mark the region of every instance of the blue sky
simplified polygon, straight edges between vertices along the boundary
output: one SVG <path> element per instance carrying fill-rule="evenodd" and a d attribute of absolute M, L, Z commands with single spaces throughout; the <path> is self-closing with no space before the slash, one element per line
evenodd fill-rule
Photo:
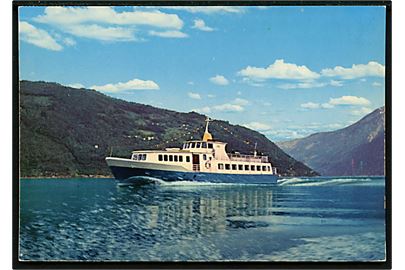
<path fill-rule="evenodd" d="M 282 141 L 305 136 L 319 131 L 334 130 L 351 124 L 376 108 L 384 105 L 385 39 L 385 7 L 172 7 L 100 7 L 96 8 L 74 7 L 21 7 L 19 12 L 20 50 L 20 78 L 28 80 L 43 80 L 79 87 L 92 88 L 111 96 L 127 100 L 185 112 L 196 111 L 214 118 L 227 120 L 231 123 L 247 126 L 264 134 L 273 141 Z"/>

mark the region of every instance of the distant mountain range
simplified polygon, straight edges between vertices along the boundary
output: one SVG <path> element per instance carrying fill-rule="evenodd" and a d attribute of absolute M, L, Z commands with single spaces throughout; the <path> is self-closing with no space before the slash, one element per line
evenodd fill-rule
<path fill-rule="evenodd" d="M 278 143 L 281 148 L 297 160 L 301 161 L 323 175 L 329 176 L 344 175 L 385 175 L 385 107 L 382 107 L 367 115 L 357 122 L 345 128 L 330 132 L 317 133 L 304 138 Z"/>
<path fill-rule="evenodd" d="M 22 177 L 33 176 L 66 176 L 89 175 L 109 175 L 110 173 L 104 159 L 112 153 L 116 156 L 128 157 L 133 149 L 162 149 L 166 147 L 178 147 L 186 140 L 201 137 L 204 131 L 204 124 L 205 116 L 197 113 L 183 113 L 157 108 L 147 105 L 112 98 L 94 90 L 70 88 L 56 83 L 20 81 L 20 173 Z M 247 154 L 252 153 L 256 142 L 259 151 L 268 156 L 273 164 L 282 175 L 296 176 L 310 176 L 318 174 L 302 163 L 295 160 L 260 133 L 238 125 L 232 125 L 225 121 L 216 120 L 209 126 L 214 138 L 228 143 L 227 149 L 229 152 L 236 151 Z"/>

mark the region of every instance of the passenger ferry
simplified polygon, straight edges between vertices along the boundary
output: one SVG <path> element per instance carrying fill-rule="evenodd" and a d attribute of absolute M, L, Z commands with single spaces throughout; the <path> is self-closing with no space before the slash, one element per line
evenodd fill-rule
<path fill-rule="evenodd" d="M 226 147 L 227 143 L 213 140 L 212 136 L 207 129 L 211 120 L 207 117 L 205 130 L 202 140 L 191 140 L 184 143 L 181 148 L 167 148 L 164 150 L 137 150 L 132 152 L 131 158 L 106 157 L 106 161 L 116 179 L 122 182 L 128 182 L 132 183 L 137 182 L 141 183 L 153 181 L 157 179 L 165 181 L 188 181 L 218 183 L 250 183 L 254 184 L 269 183 L 277 183 L 278 176 L 276 170 L 269 161 L 267 156 L 258 156 L 255 148 L 254 155 L 245 155 L 238 153 L 231 154 L 226 152 Z"/>

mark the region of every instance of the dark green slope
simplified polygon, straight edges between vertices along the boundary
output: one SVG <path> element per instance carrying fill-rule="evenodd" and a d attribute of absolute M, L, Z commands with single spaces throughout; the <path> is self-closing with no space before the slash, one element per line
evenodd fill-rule
<path fill-rule="evenodd" d="M 385 170 L 384 166 L 385 162 L 385 109 L 382 107 L 367 115 L 357 122 L 345 128 L 331 132 L 324 132 L 311 135 L 305 138 L 285 142 L 277 143 L 281 148 L 295 158 L 303 162 L 323 175 L 335 176 L 338 175 L 385 175 Z"/>
<path fill-rule="evenodd" d="M 109 171 L 104 159 L 112 150 L 114 156 L 128 157 L 133 149 L 162 149 L 166 147 L 179 147 L 185 140 L 201 137 L 203 133 L 205 116 L 195 113 L 182 113 L 112 98 L 93 90 L 69 88 L 55 83 L 20 81 L 20 140 L 21 176 L 44 176 L 63 175 L 67 176 L 82 175 L 107 175 Z M 316 175 L 311 169 L 287 155 L 277 146 L 261 134 L 241 126 L 232 125 L 224 121 L 214 121 L 210 126 L 210 130 L 215 139 L 228 142 L 227 150 L 245 153 L 251 153 L 256 142 L 260 151 L 269 156 L 279 172 L 285 175 Z"/>

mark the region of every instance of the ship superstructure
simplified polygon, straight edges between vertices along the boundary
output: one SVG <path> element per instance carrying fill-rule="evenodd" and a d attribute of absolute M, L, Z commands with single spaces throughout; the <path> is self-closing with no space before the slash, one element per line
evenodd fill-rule
<path fill-rule="evenodd" d="M 226 147 L 227 143 L 213 140 L 212 136 L 208 129 L 211 120 L 207 117 L 205 130 L 202 140 L 191 140 L 184 143 L 181 148 L 167 148 L 163 150 L 137 150 L 133 151 L 130 159 L 111 157 L 107 157 L 106 160 L 115 178 L 119 180 L 137 180 L 153 178 L 157 178 L 166 181 L 179 181 L 224 182 L 265 183 L 277 181 L 277 173 L 275 169 L 269 161 L 267 156 L 260 156 L 256 154 L 256 148 L 253 155 L 246 155 L 235 152 L 231 154 L 226 152 Z"/>

